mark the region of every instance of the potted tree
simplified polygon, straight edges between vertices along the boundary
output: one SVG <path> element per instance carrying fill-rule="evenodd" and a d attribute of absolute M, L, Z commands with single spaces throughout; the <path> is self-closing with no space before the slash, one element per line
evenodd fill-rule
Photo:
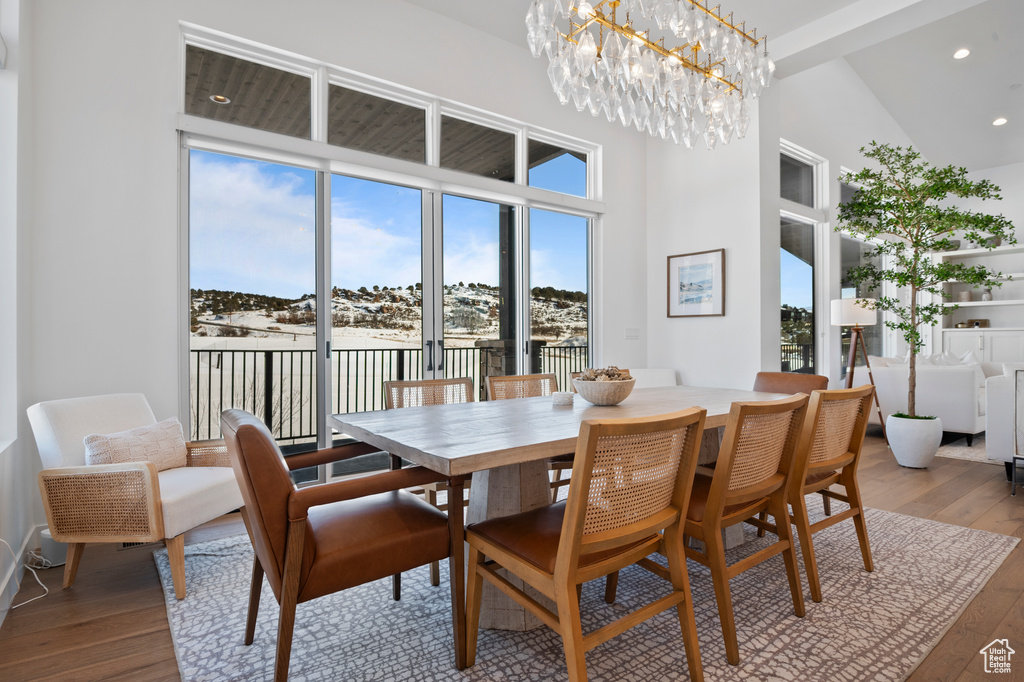
<path fill-rule="evenodd" d="M 941 284 L 952 281 L 989 287 L 1002 285 L 996 273 L 981 265 L 970 265 L 933 259 L 931 253 L 956 248 L 951 238 L 957 235 L 991 249 L 1001 240 L 1014 245 L 1013 225 L 1006 218 L 962 209 L 948 201 L 953 198 L 1000 199 L 999 188 L 987 180 L 970 181 L 965 168 L 931 166 L 915 149 L 871 142 L 870 148 L 861 148 L 862 155 L 876 163 L 860 171 L 845 173 L 839 180 L 858 188 L 852 199 L 840 206 L 837 229 L 873 243 L 871 256 L 880 255 L 876 262 L 850 269 L 849 280 L 876 290 L 885 281 L 898 287 L 897 295 L 877 297 L 874 308 L 891 314 L 885 325 L 901 333 L 909 348 L 907 413 L 896 413 L 886 418 L 886 430 L 893 454 L 902 466 L 925 468 L 937 452 L 942 434 L 940 419 L 916 414 L 917 355 L 923 345 L 921 327 L 934 325 L 940 315 L 956 308 L 943 302 L 948 296 Z"/>

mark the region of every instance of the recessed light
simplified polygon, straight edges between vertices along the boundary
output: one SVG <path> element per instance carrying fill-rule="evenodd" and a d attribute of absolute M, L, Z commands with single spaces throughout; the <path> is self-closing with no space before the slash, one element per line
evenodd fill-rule
<path fill-rule="evenodd" d="M 212 95 L 208 98 L 212 101 L 217 104 L 228 104 L 232 101 L 229 98 L 223 95 Z"/>
<path fill-rule="evenodd" d="M 1001 126 L 1007 123 L 1007 119 L 1003 117 L 999 117 L 992 122 L 992 125 L 997 126 Z"/>
<path fill-rule="evenodd" d="M 965 48 L 961 48 L 954 53 L 953 57 L 958 60 L 963 59 L 970 55 L 970 50 Z"/>

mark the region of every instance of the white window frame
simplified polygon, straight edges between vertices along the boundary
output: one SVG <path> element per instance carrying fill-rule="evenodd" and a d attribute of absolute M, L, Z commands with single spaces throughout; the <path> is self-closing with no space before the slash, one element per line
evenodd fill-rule
<path fill-rule="evenodd" d="M 193 149 L 318 170 L 318 232 L 326 240 L 330 201 L 329 173 L 400 185 L 439 195 L 448 194 L 516 206 L 516 266 L 521 282 L 529 285 L 528 212 L 532 208 L 578 216 L 588 219 L 588 282 L 589 356 L 597 361 L 596 317 L 599 298 L 594 247 L 605 205 L 601 197 L 601 146 L 590 142 L 319 61 L 191 24 L 180 22 L 179 109 L 177 120 L 181 152 L 179 163 L 179 299 L 179 386 L 189 387 L 189 346 L 188 159 Z M 188 44 L 311 78 L 311 140 L 185 114 L 185 55 Z M 426 115 L 426 164 L 422 164 L 327 144 L 328 84 L 337 85 L 423 109 Z M 514 183 L 439 167 L 440 123 L 443 114 L 516 135 L 516 175 Z M 587 155 L 587 198 L 527 186 L 528 140 L 534 139 Z M 329 362 L 323 351 L 330 333 L 325 324 L 318 324 L 318 385 L 331 376 Z M 330 269 L 329 254 L 317 253 L 317 296 L 321 301 L 330 297 L 330 283 L 324 275 Z M 529 334 L 528 298 L 519 295 L 515 314 L 522 322 L 517 333 L 517 347 L 524 350 Z M 318 401 L 319 447 L 327 447 L 329 401 Z M 190 427 L 190 396 L 187 388 L 179 393 L 180 419 Z M 318 250 L 327 250 L 318 238 Z"/>

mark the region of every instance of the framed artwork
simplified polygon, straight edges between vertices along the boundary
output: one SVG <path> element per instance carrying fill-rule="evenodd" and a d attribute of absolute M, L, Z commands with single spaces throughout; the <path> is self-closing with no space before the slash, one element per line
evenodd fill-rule
<path fill-rule="evenodd" d="M 724 316 L 725 292 L 725 279 L 724 275 L 725 261 L 724 249 L 668 256 L 667 291 L 667 317 Z"/>

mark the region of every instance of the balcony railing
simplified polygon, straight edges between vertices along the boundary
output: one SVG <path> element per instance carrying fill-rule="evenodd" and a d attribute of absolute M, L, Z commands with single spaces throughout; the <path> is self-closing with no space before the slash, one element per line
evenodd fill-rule
<path fill-rule="evenodd" d="M 240 408 L 259 416 L 283 446 L 316 441 L 316 404 L 315 350 L 263 350 L 195 349 L 190 351 L 190 377 L 191 439 L 220 438 L 220 414 L 224 409 Z M 383 382 L 390 380 L 412 380 L 422 378 L 422 349 L 395 349 L 345 349 L 332 351 L 332 374 L 330 382 L 331 413 L 348 413 L 384 409 Z M 480 400 L 485 398 L 484 380 L 488 375 L 504 372 L 508 347 L 449 348 L 444 350 L 444 375 L 451 377 L 472 377 Z M 560 386 L 568 390 L 570 374 L 587 367 L 587 347 L 538 346 L 536 357 L 530 362 L 534 371 L 555 373 Z"/>

